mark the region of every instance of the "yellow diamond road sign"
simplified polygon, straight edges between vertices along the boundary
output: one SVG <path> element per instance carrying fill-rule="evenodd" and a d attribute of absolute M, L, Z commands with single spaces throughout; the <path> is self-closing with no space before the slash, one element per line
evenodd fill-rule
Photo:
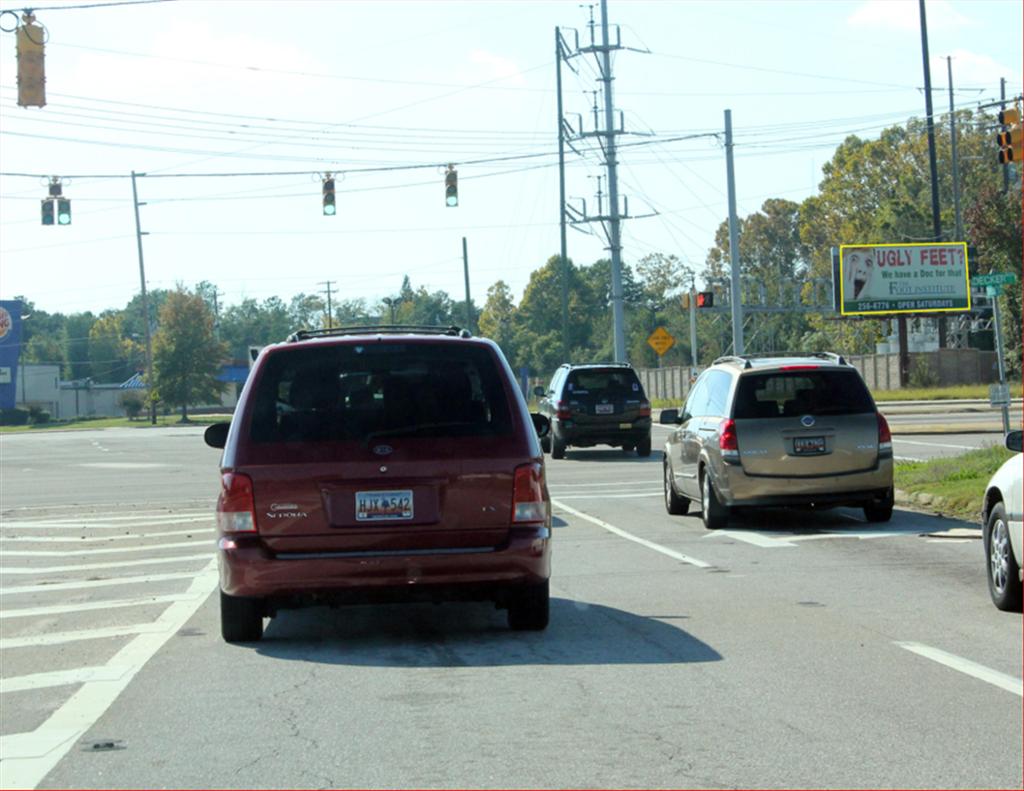
<path fill-rule="evenodd" d="M 652 347 L 659 356 L 664 355 L 675 343 L 675 338 L 667 331 L 662 327 L 658 327 L 647 339 L 648 344 Z"/>

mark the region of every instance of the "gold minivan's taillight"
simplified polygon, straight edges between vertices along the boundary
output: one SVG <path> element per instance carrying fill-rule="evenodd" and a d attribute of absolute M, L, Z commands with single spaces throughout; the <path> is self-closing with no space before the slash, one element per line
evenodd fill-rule
<path fill-rule="evenodd" d="M 548 516 L 548 505 L 544 498 L 543 466 L 538 463 L 528 463 L 515 468 L 512 513 L 512 520 L 513 524 L 534 523 L 546 523 Z"/>
<path fill-rule="evenodd" d="M 222 533 L 257 533 L 252 479 L 247 474 L 229 472 L 222 474 L 222 489 L 218 498 L 216 512 L 217 526 Z"/>

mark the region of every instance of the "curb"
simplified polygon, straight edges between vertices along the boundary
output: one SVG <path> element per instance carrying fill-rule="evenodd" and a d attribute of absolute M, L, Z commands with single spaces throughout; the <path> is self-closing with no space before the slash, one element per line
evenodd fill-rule
<path fill-rule="evenodd" d="M 917 511 L 947 518 L 951 518 L 966 521 L 963 517 L 950 514 L 947 508 L 947 498 L 925 492 L 911 493 L 900 489 L 894 489 L 894 502 L 898 505 L 906 507 Z M 980 536 L 981 528 L 980 523 L 976 528 Z M 980 512 L 976 518 L 980 519 Z"/>

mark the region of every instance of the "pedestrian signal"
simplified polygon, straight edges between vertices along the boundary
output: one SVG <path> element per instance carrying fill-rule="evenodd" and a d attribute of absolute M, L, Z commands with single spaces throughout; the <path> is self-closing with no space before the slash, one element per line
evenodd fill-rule
<path fill-rule="evenodd" d="M 696 306 L 699 308 L 710 308 L 714 306 L 714 294 L 711 290 L 697 293 L 696 298 Z"/>

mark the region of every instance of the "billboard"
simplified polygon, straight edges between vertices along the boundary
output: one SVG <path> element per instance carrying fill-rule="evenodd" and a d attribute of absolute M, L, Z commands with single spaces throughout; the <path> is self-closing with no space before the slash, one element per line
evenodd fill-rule
<path fill-rule="evenodd" d="M 865 315 L 965 311 L 971 308 L 969 287 L 967 245 L 963 242 L 942 243 L 862 244 L 840 246 L 838 273 L 839 306 L 841 315 Z"/>
<path fill-rule="evenodd" d="M 18 364 L 21 347 L 22 302 L 15 300 L 10 301 L 0 301 L 0 409 L 13 409 L 16 403 Z"/>

